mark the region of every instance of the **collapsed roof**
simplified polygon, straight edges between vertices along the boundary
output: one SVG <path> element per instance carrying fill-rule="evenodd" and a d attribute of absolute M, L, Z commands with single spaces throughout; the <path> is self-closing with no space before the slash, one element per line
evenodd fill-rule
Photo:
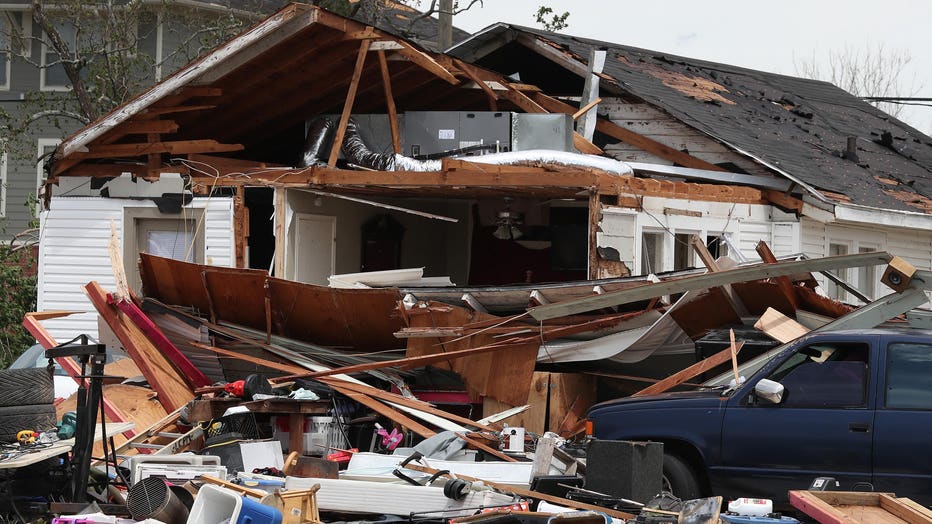
<path fill-rule="evenodd" d="M 549 93 L 580 95 L 582 78 L 567 79 L 584 76 L 591 51 L 607 50 L 601 86 L 602 91 L 647 102 L 706 135 L 809 188 L 832 201 L 888 209 L 932 213 L 932 138 L 830 83 L 770 73 L 508 24 L 495 24 L 450 49 L 451 54 L 507 75 L 519 74 L 522 81 L 537 85 Z M 846 153 L 849 137 L 856 137 L 856 154 Z"/>

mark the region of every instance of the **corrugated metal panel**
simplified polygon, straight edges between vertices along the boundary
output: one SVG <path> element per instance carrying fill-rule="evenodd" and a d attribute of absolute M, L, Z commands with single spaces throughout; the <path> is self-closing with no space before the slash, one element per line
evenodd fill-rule
<path fill-rule="evenodd" d="M 124 209 L 156 209 L 153 203 L 145 201 L 91 197 L 52 198 L 51 208 L 41 216 L 42 230 L 39 261 L 38 310 L 72 310 L 85 312 L 68 317 L 42 322 L 55 339 L 64 342 L 84 333 L 96 338 L 98 333 L 97 314 L 84 293 L 83 286 L 94 279 L 105 289 L 114 289 L 115 283 L 110 261 L 107 255 L 110 236 L 110 223 L 112 219 L 122 242 L 124 235 Z M 229 266 L 233 263 L 232 198 L 194 198 L 190 208 L 206 209 L 205 228 L 205 259 L 212 265 Z"/>

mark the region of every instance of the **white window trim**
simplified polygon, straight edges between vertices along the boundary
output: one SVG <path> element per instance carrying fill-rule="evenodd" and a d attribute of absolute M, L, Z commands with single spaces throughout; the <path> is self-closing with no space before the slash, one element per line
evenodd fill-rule
<path fill-rule="evenodd" d="M 0 217 L 6 217 L 7 186 L 7 153 L 4 152 L 0 158 Z"/>

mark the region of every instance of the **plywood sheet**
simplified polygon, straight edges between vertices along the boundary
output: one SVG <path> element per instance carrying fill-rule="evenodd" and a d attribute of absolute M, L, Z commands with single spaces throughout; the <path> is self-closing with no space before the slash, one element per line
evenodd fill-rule
<path fill-rule="evenodd" d="M 271 306 L 273 330 L 276 334 L 322 345 L 350 347 L 365 351 L 379 351 L 404 347 L 404 342 L 395 338 L 393 334 L 404 326 L 395 308 L 401 297 L 397 289 L 336 289 L 269 277 L 268 283 Z"/>
<path fill-rule="evenodd" d="M 750 281 L 752 282 L 736 283 L 730 285 L 751 315 L 758 316 L 763 314 L 768 308 L 772 308 L 786 315 L 794 316 L 795 308 L 786 297 L 777 283 L 766 281 Z"/>
<path fill-rule="evenodd" d="M 711 329 L 730 324 L 740 324 L 741 320 L 730 304 L 720 288 L 711 288 L 695 299 L 687 303 L 678 305 L 670 314 L 687 335 L 694 340 L 703 336 Z"/>
<path fill-rule="evenodd" d="M 209 296 L 213 311 L 217 319 L 254 328 L 265 332 L 266 326 L 265 299 L 266 295 L 265 286 L 267 276 L 264 271 L 242 270 L 232 270 L 228 268 L 208 268 L 203 271 L 205 285 Z"/>
<path fill-rule="evenodd" d="M 530 407 L 523 412 L 499 422 L 514 427 L 524 427 L 528 431 L 542 435 L 546 429 L 546 419 L 548 412 L 547 405 L 550 386 L 550 372 L 534 372 L 532 377 L 526 403 Z M 508 410 L 516 406 L 488 397 L 483 400 L 483 416 L 488 416 Z"/>

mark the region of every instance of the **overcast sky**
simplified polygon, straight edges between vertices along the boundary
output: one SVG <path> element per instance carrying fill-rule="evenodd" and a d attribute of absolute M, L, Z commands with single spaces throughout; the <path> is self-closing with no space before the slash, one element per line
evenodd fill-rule
<path fill-rule="evenodd" d="M 850 47 L 863 50 L 866 45 L 908 51 L 912 59 L 905 72 L 904 92 L 897 95 L 932 98 L 932 0 L 784 0 L 764 3 L 751 0 L 713 0 L 702 2 L 691 0 L 641 1 L 605 0 L 484 0 L 484 7 L 476 7 L 457 16 L 454 24 L 472 33 L 499 21 L 535 27 L 534 15 L 539 5 L 549 5 L 556 12 L 570 11 L 566 33 L 664 52 L 785 74 L 797 74 L 793 61 L 812 60 L 813 55 L 824 61 L 829 51 Z M 932 134 L 932 107 L 909 107 L 899 117 L 928 134 Z"/>

